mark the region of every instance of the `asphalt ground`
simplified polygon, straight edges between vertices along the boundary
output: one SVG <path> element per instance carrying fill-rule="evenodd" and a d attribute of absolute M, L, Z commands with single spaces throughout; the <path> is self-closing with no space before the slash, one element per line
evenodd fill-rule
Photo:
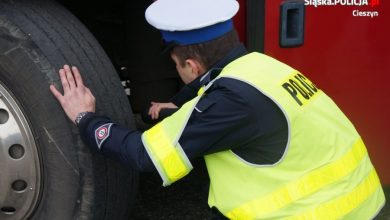
<path fill-rule="evenodd" d="M 386 203 L 384 207 L 379 214 L 375 219 L 376 220 L 390 220 L 390 186 L 385 186 L 384 188 L 386 199 Z"/>
<path fill-rule="evenodd" d="M 209 180 L 203 159 L 199 159 L 192 162 L 194 168 L 187 176 L 171 185 L 163 188 L 161 179 L 157 173 L 142 173 L 140 177 L 139 191 L 136 198 L 136 202 L 133 208 L 131 219 L 138 220 L 154 220 L 158 219 L 165 220 L 196 220 L 212 220 L 212 213 L 207 204 L 207 200 L 209 185 Z"/>

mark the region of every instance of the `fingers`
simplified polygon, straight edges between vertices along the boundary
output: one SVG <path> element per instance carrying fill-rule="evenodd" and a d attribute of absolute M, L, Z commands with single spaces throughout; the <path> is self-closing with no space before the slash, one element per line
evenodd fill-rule
<path fill-rule="evenodd" d="M 70 86 L 66 77 L 66 74 L 64 69 L 60 69 L 59 72 L 61 83 L 63 87 L 64 93 L 65 93 L 69 92 L 70 88 Z"/>
<path fill-rule="evenodd" d="M 152 111 L 151 113 L 151 117 L 153 120 L 158 119 L 158 111 L 154 110 L 156 111 Z"/>
<path fill-rule="evenodd" d="M 64 65 L 62 70 L 61 68 L 59 71 L 59 73 L 64 90 L 64 92 L 68 92 L 70 90 L 74 88 L 79 87 L 83 88 L 84 86 L 83 80 L 81 76 L 80 72 L 77 67 L 73 66 L 72 65 L 71 69 L 69 65 Z"/>
<path fill-rule="evenodd" d="M 152 103 L 152 105 L 149 110 L 149 114 L 153 120 L 158 119 L 159 115 L 159 111 L 160 112 L 162 107 L 160 103 Z"/>
<path fill-rule="evenodd" d="M 84 85 L 83 82 L 81 75 L 77 67 L 73 66 L 72 67 L 72 71 L 76 82 L 76 86 L 82 86 Z"/>
<path fill-rule="evenodd" d="M 170 109 L 179 108 L 176 105 L 171 102 L 167 103 L 162 103 L 154 102 L 152 101 L 149 109 L 148 114 L 154 120 L 159 118 L 159 113 L 160 113 L 162 109 Z"/>
<path fill-rule="evenodd" d="M 152 100 L 151 105 L 149 108 L 148 115 L 152 115 L 153 108 L 155 101 L 154 103 Z"/>
<path fill-rule="evenodd" d="M 154 102 L 150 102 L 150 105 L 148 115 L 152 115 L 153 108 L 154 104 Z"/>
<path fill-rule="evenodd" d="M 160 110 L 159 106 L 155 106 L 155 107 L 152 112 L 151 117 L 153 120 L 158 119 L 159 116 L 159 112 Z"/>
<path fill-rule="evenodd" d="M 70 89 L 72 89 L 76 87 L 76 83 L 74 79 L 73 74 L 69 66 L 70 65 L 64 65 L 64 69 L 66 77 L 67 80 L 69 85 Z"/>
<path fill-rule="evenodd" d="M 52 93 L 57 99 L 61 104 L 63 99 L 63 98 L 62 94 L 58 91 L 54 85 L 50 85 L 50 90 Z"/>

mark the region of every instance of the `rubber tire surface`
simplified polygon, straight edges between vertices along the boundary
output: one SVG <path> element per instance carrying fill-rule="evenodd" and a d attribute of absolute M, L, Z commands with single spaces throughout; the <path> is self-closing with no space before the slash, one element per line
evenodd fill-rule
<path fill-rule="evenodd" d="M 62 88 L 58 75 L 58 69 L 65 64 L 78 66 L 82 74 L 85 83 L 95 95 L 97 104 L 97 113 L 107 115 L 117 123 L 125 125 L 131 128 L 135 128 L 132 112 L 129 104 L 114 68 L 97 41 L 77 19 L 64 8 L 53 1 L 41 0 L 18 0 L 10 1 L 0 0 L 0 82 L 10 90 L 22 108 L 32 128 L 41 158 L 43 182 L 41 186 L 41 192 L 40 201 L 36 208 L 35 213 L 28 218 L 41 220 L 50 219 L 113 219 L 117 220 L 128 219 L 138 186 L 138 173 L 90 151 L 82 142 L 77 129 L 67 118 L 57 101 L 49 90 L 49 85 L 53 83 Z"/>

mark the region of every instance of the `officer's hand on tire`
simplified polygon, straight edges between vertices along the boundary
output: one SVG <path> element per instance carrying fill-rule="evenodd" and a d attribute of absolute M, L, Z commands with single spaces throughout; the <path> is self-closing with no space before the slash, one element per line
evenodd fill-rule
<path fill-rule="evenodd" d="M 76 118 L 79 113 L 88 111 L 89 112 L 95 112 L 95 98 L 89 89 L 83 84 L 83 80 L 77 67 L 72 66 L 72 70 L 68 65 L 64 65 L 63 69 L 59 69 L 59 73 L 64 93 L 63 95 L 58 91 L 54 85 L 50 85 L 50 90 L 60 103 L 66 114 L 74 124 Z"/>

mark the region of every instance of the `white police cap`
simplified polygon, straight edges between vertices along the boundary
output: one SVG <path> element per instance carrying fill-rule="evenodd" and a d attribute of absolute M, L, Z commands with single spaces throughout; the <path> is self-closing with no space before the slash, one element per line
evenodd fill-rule
<path fill-rule="evenodd" d="M 157 0 L 148 7 L 145 13 L 145 17 L 149 24 L 160 30 L 164 39 L 168 44 L 173 42 L 180 45 L 186 45 L 204 42 L 214 39 L 221 36 L 229 31 L 233 29 L 233 23 L 231 18 L 236 14 L 239 8 L 239 3 L 235 0 Z"/>

